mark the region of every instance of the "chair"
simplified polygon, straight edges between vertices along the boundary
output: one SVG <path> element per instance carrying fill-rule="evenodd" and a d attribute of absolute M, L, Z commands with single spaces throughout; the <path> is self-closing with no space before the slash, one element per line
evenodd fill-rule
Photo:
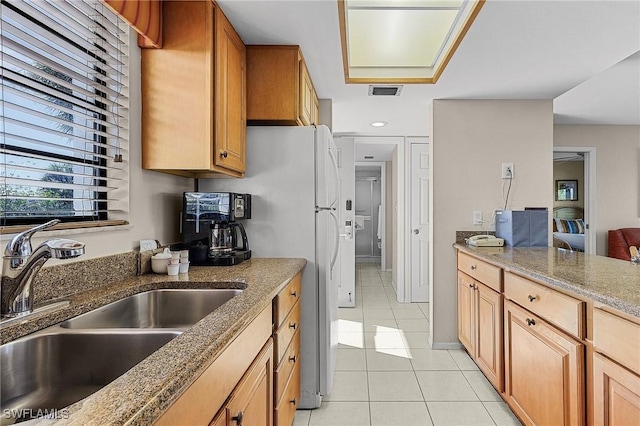
<path fill-rule="evenodd" d="M 640 228 L 623 228 L 615 230 L 608 230 L 608 257 L 616 258 L 624 260 L 630 260 L 630 256 L 629 247 L 632 246 L 640 247 Z"/>

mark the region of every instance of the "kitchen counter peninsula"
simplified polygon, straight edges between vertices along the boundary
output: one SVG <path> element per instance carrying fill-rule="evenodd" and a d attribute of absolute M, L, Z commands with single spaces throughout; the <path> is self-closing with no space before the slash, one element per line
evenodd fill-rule
<path fill-rule="evenodd" d="M 243 291 L 180 335 L 172 340 L 121 376 L 97 392 L 65 409 L 64 414 L 55 419 L 36 419 L 25 424 L 55 425 L 62 424 L 93 425 L 123 424 L 132 425 L 148 425 L 158 420 L 184 391 L 196 381 L 199 377 L 256 318 L 271 308 L 272 301 L 305 267 L 306 259 L 284 259 L 254 258 L 235 266 L 227 267 L 191 267 L 188 274 L 174 276 L 150 274 L 129 277 L 110 285 L 71 296 L 69 306 L 46 315 L 39 315 L 29 320 L 1 327 L 3 343 L 57 323 L 133 294 L 156 289 L 237 288 Z"/>
<path fill-rule="evenodd" d="M 454 245 L 457 250 L 457 287 L 458 339 L 487 378 L 523 424 L 607 424 L 614 419 L 617 424 L 640 424 L 640 266 L 627 261 L 555 248 L 468 247 L 459 243 Z M 544 389 L 544 392 L 532 392 L 531 389 Z"/>
<path fill-rule="evenodd" d="M 640 317 L 640 265 L 635 265 L 628 261 L 564 250 L 551 247 L 528 247 L 524 248 L 500 247 L 472 247 L 456 243 L 454 248 L 486 261 L 508 271 L 528 276 L 550 286 L 587 298 L 636 317 Z"/>

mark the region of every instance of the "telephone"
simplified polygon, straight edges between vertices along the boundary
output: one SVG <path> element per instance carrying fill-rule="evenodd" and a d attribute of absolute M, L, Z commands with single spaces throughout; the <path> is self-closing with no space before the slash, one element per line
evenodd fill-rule
<path fill-rule="evenodd" d="M 478 235 L 470 237 L 466 241 L 467 245 L 471 246 L 486 247 L 500 247 L 504 246 L 504 239 L 500 238 L 490 235 L 482 234 L 484 235 Z"/>

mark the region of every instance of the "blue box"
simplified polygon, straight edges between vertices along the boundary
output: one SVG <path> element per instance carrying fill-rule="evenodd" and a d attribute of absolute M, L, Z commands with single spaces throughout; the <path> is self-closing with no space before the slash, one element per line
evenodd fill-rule
<path fill-rule="evenodd" d="M 496 211 L 496 236 L 504 239 L 507 246 L 518 247 L 549 247 L 548 234 L 549 230 L 548 219 L 548 212 L 545 207 L 544 209 L 526 209 L 522 211 L 504 210 L 500 210 Z"/>

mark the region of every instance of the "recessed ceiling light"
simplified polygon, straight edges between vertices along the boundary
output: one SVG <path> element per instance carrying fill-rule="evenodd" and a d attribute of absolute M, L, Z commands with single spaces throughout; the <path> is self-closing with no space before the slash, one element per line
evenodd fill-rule
<path fill-rule="evenodd" d="M 388 123 L 384 121 L 379 121 L 375 122 L 372 122 L 370 125 L 374 127 L 382 127 L 387 125 Z"/>

